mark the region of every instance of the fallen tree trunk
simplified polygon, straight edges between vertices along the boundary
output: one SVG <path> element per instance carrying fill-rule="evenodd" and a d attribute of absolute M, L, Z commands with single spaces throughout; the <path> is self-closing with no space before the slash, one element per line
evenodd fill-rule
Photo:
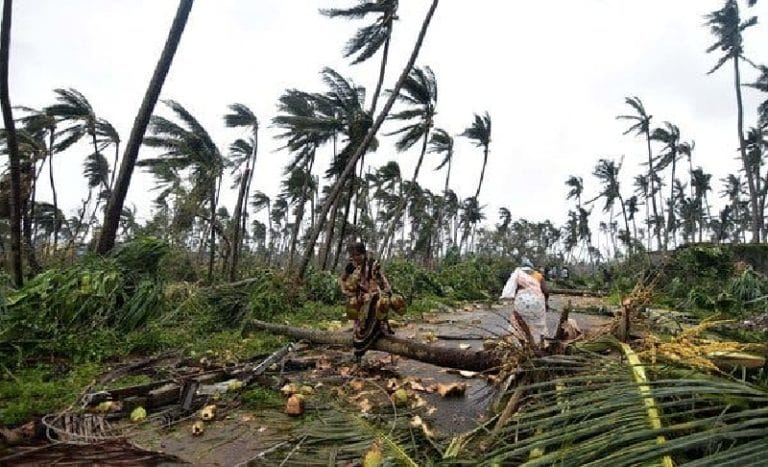
<path fill-rule="evenodd" d="M 586 296 L 599 297 L 603 297 L 607 295 L 604 291 L 596 291 L 585 289 L 578 289 L 556 288 L 549 288 L 548 290 L 549 294 L 563 295 Z"/>
<path fill-rule="evenodd" d="M 489 371 L 499 369 L 503 363 L 503 355 L 498 352 L 482 350 L 475 351 L 456 348 L 440 347 L 390 336 L 383 336 L 372 344 L 371 349 L 387 352 L 441 367 L 445 367 L 471 371 Z M 320 344 L 330 344 L 352 346 L 353 340 L 351 333 L 332 332 L 306 328 L 294 327 L 254 320 L 250 322 L 252 329 L 268 331 Z"/>

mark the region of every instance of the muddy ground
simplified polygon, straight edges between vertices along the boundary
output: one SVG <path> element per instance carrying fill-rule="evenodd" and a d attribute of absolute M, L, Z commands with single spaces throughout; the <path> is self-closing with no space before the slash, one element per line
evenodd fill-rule
<path fill-rule="evenodd" d="M 361 412 L 375 411 L 375 405 L 392 403 L 385 397 L 387 386 L 397 385 L 408 388 L 411 401 L 418 400 L 419 412 L 436 439 L 444 439 L 473 429 L 483 420 L 496 393 L 496 386 L 482 375 L 461 374 L 457 372 L 416 361 L 375 351 L 366 354 L 361 369 L 354 365 L 347 349 L 324 347 L 305 350 L 289 357 L 298 361 L 315 362 L 307 370 L 281 373 L 279 385 L 290 382 L 313 387 L 317 394 L 307 396 L 307 416 L 320 405 L 321 395 L 338 395 L 355 410 L 355 404 Z M 219 411 L 216 421 L 207 424 L 204 434 L 193 437 L 191 433 L 192 420 L 176 424 L 170 429 L 158 427 L 156 423 L 144 425 L 143 429 L 132 429 L 131 439 L 140 446 L 174 455 L 196 465 L 235 465 L 249 462 L 254 465 L 268 465 L 269 461 L 258 455 L 294 441 L 302 427 L 302 418 L 291 417 L 283 413 L 282 407 L 251 409 L 233 406 Z M 485 338 L 504 334 L 508 328 L 509 304 L 496 305 L 467 305 L 455 311 L 445 311 L 425 314 L 422 320 L 405 323 L 395 330 L 398 336 L 430 342 L 434 345 L 480 349 Z M 566 300 L 571 300 L 576 309 L 603 306 L 599 298 L 553 296 L 547 319 L 550 331 L 554 330 Z M 608 317 L 573 313 L 572 317 L 584 332 L 593 331 L 609 321 Z M 448 385 L 454 383 L 466 383 L 464 396 L 444 398 L 435 389 L 438 384 Z"/>

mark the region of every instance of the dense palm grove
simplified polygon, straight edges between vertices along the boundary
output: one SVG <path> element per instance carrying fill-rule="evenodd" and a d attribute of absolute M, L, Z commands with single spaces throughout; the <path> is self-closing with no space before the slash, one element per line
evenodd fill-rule
<path fill-rule="evenodd" d="M 467 300 L 493 300 L 509 272 L 520 258 L 528 257 L 540 264 L 570 264 L 581 273 L 567 286 L 611 287 L 592 275 L 600 263 L 623 268 L 613 291 L 627 294 L 647 272 L 649 251 L 672 251 L 689 243 L 741 244 L 768 240 L 765 218 L 768 177 L 763 158 L 768 148 L 768 99 L 757 110 L 757 121 L 745 123 L 741 92 L 768 92 L 768 66 L 758 64 L 745 52 L 742 33 L 758 22 L 733 0 L 705 18 L 714 40 L 712 73 L 733 72 L 740 172 L 710 174 L 697 166 L 694 137 L 673 123 L 651 115 L 639 96 L 626 97 L 626 135 L 643 148 L 641 160 L 600 158 L 590 174 L 576 174 L 565 180 L 564 193 L 572 204 L 565 225 L 514 218 L 515 205 L 487 213 L 482 190 L 493 137 L 490 113 L 468 115 L 466 128 L 442 128 L 439 123 L 438 78 L 430 67 L 416 62 L 438 0 L 432 0 L 409 60 L 396 83 L 384 83 L 391 39 L 397 32 L 398 0 L 359 1 L 354 7 L 321 9 L 321 15 L 363 23 L 342 51 L 353 65 L 379 59 L 379 71 L 367 89 L 332 68 L 321 69 L 323 89 L 287 89 L 278 97 L 275 116 L 259 116 L 243 103 L 231 103 L 221 117 L 225 126 L 239 131 L 240 137 L 222 147 L 182 102 L 166 99 L 155 105 L 193 2 L 182 0 L 166 45 L 128 140 L 124 140 L 80 91 L 70 88 L 54 89 L 50 105 L 38 109 L 11 105 L 7 82 L 11 0 L 4 1 L 1 86 L 4 124 L 2 150 L 9 162 L 0 182 L 0 243 L 5 265 L 0 288 L 0 356 L 21 376 L 53 392 L 46 379 L 54 370 L 24 370 L 24 363 L 69 357 L 79 370 L 70 372 L 67 390 L 72 391 L 98 369 L 87 365 L 186 345 L 197 351 L 236 339 L 240 357 L 275 346 L 274 335 L 246 345 L 239 341 L 250 318 L 292 321 L 341 319 L 336 278 L 350 241 L 361 240 L 383 260 L 397 290 L 405 294 L 414 313 Z M 706 316 L 719 309 L 740 316 L 768 293 L 768 281 L 757 272 L 733 267 L 735 250 L 706 251 L 689 248 L 680 253 L 679 264 L 663 271 L 665 305 L 690 308 Z M 53 160 L 88 148 L 82 171 L 89 190 L 74 213 L 65 213 Z M 278 128 L 281 151 L 289 155 L 278 194 L 260 191 L 259 179 L 275 175 L 260 172 L 260 132 L 266 124 Z M 156 196 L 150 213 L 140 213 L 124 204 L 134 168 L 152 174 Z M 454 190 L 451 168 L 456 157 L 483 158 L 474 195 L 461 199 Z M 396 159 L 375 167 L 365 160 L 387 138 L 398 152 L 419 154 L 413 173 L 404 173 Z M 66 394 L 56 393 L 50 405 L 0 410 L 1 423 L 11 425 L 56 406 Z M 445 175 L 441 190 L 434 192 L 419 184 L 428 169 Z M 529 446 L 490 453 L 488 459 L 528 459 Z M 474 154 L 457 154 L 454 138 L 464 138 L 476 147 Z M 639 167 L 631 188 L 621 183 L 631 165 Z M 744 398 L 765 401 L 764 386 Z M 234 205 L 222 203 L 228 189 L 236 193 Z M 37 194 L 47 184 L 52 198 L 43 200 Z M 385 120 L 397 128 L 387 133 L 378 132 Z M 747 83 L 742 77 L 745 66 L 757 81 Z M 674 407 L 674 387 L 662 386 Z M 546 395 L 560 402 L 559 387 Z M 742 388 L 727 386 L 738 397 Z M 589 394 L 573 391 L 586 401 Z"/>

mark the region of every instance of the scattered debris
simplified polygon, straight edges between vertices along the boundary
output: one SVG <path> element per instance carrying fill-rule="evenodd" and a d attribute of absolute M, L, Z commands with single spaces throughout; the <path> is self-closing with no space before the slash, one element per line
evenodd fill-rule
<path fill-rule="evenodd" d="M 301 394 L 292 394 L 288 399 L 285 408 L 284 412 L 288 415 L 293 416 L 298 416 L 303 414 L 305 409 L 304 396 Z"/>
<path fill-rule="evenodd" d="M 452 383 L 448 384 L 437 384 L 437 391 L 439 395 L 445 398 L 452 397 L 461 397 L 465 395 L 467 385 L 464 383 Z"/>
<path fill-rule="evenodd" d="M 197 421 L 192 424 L 191 428 L 191 432 L 193 436 L 198 436 L 202 435 L 205 431 L 205 425 L 203 421 Z"/>

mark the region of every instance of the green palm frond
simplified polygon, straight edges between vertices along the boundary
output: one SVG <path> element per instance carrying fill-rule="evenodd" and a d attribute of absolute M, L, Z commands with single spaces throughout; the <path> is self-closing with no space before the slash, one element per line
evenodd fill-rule
<path fill-rule="evenodd" d="M 251 109 L 244 105 L 239 103 L 229 105 L 230 113 L 224 115 L 225 126 L 230 127 L 248 127 L 257 129 L 259 124 L 257 116 L 255 114 Z"/>
<path fill-rule="evenodd" d="M 720 9 L 706 15 L 707 24 L 716 40 L 706 51 L 709 53 L 718 50 L 725 52 L 708 74 L 714 73 L 716 71 L 731 58 L 736 59 L 742 57 L 743 51 L 743 43 L 742 32 L 749 27 L 754 26 L 757 22 L 757 17 L 753 16 L 742 22 L 739 11 L 738 0 L 726 0 L 725 5 Z"/>
<path fill-rule="evenodd" d="M 109 164 L 103 154 L 99 153 L 91 153 L 84 162 L 83 175 L 87 179 L 89 188 L 95 188 L 101 185 L 107 188 L 109 177 Z"/>
<path fill-rule="evenodd" d="M 696 459 L 692 465 L 714 465 L 726 458 L 734 465 L 750 465 L 757 459 L 758 445 L 763 445 L 768 437 L 768 389 L 741 382 L 693 374 L 687 379 L 637 380 L 636 370 L 642 370 L 642 365 L 624 365 L 613 359 L 589 355 L 546 358 L 533 362 L 537 372 L 551 375 L 549 381 L 526 385 L 523 390 L 526 395 L 522 408 L 502 431 L 499 443 L 477 463 L 484 465 L 499 463 L 518 465 L 597 465 L 628 466 L 659 462 L 667 455 L 677 464 Z M 657 410 L 657 418 L 650 408 Z"/>
<path fill-rule="evenodd" d="M 319 10 L 322 14 L 332 18 L 339 17 L 350 19 L 361 19 L 370 14 L 378 16 L 374 22 L 358 30 L 345 46 L 344 53 L 345 58 L 356 55 L 351 64 L 357 64 L 365 61 L 376 53 L 386 41 L 391 33 L 392 23 L 395 19 L 398 6 L 398 0 L 383 0 L 369 1 L 361 0 L 357 6 L 345 9 L 335 8 Z"/>
<path fill-rule="evenodd" d="M 475 114 L 473 123 L 461 133 L 461 136 L 466 137 L 474 141 L 476 146 L 481 147 L 487 147 L 490 145 L 491 131 L 491 119 L 489 113 L 485 112 L 483 116 Z"/>

